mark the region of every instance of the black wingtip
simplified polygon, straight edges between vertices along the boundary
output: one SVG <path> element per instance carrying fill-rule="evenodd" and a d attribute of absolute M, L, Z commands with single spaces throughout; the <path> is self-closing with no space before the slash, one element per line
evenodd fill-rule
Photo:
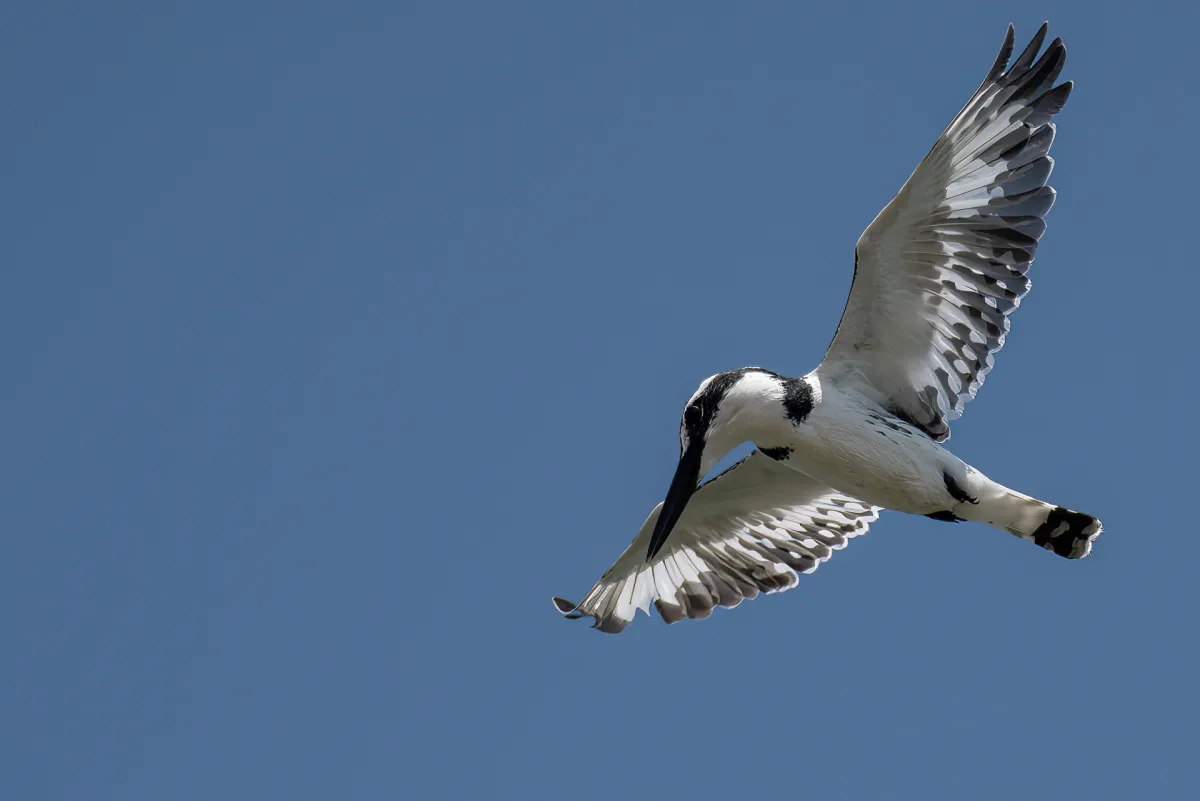
<path fill-rule="evenodd" d="M 1073 89 L 1073 82 L 1068 81 L 1047 92 L 1036 100 L 1033 107 L 1039 112 L 1053 115 L 1058 113 L 1065 105 Z"/>
<path fill-rule="evenodd" d="M 578 605 L 559 597 L 553 596 L 552 601 L 557 611 L 568 619 L 578 619 L 584 616 L 578 610 Z"/>
<path fill-rule="evenodd" d="M 988 80 L 994 80 L 1004 73 L 1013 52 L 1015 39 L 1015 31 L 1014 26 L 1010 23 L 1008 27 L 1002 47 L 989 72 L 988 76 Z"/>
<path fill-rule="evenodd" d="M 1026 47 L 1012 65 L 1009 71 L 1013 73 L 1017 73 L 1028 69 L 1033 62 L 1044 42 L 1046 34 L 1048 30 L 1048 21 L 1042 25 Z"/>

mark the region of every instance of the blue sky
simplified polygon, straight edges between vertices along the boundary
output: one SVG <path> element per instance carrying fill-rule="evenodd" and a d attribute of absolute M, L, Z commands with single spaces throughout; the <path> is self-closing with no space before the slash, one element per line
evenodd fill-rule
<path fill-rule="evenodd" d="M 810 8 L 798 3 L 112 3 L 29 3 L 8 13 L 0 35 L 5 233 L 0 349 L 6 374 L 0 609 L 4 638 L 0 787 L 9 799 L 692 799 L 799 796 L 834 799 L 1186 798 L 1200 736 L 1195 527 L 1195 197 L 1195 6 L 1109 3 L 903 4 Z M 1107 529 L 1089 560 L 1070 563 L 993 530 L 889 514 L 795 591 L 671 627 L 644 616 L 617 638 L 559 619 L 549 596 L 580 597 L 625 546 L 670 482 L 681 406 L 704 376 L 751 363 L 798 375 L 818 364 L 851 283 L 852 245 L 984 75 L 1011 21 L 1022 44 L 1045 18 L 1069 46 L 1066 77 L 1078 82 L 1055 141 L 1057 203 L 1008 345 L 950 442 L 957 455 L 1020 490 L 1103 517 Z"/>

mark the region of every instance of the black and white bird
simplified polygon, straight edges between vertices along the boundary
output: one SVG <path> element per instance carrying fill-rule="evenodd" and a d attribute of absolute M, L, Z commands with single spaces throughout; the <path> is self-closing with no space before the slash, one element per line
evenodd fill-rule
<path fill-rule="evenodd" d="M 821 365 L 799 379 L 751 366 L 706 378 L 686 404 L 680 427 L 681 456 L 665 500 L 654 509 L 627 550 L 577 605 L 555 597 L 555 607 L 568 618 L 592 617 L 600 631 L 619 632 L 653 602 L 666 622 L 707 617 L 715 606 L 732 607 L 761 593 L 784 591 L 868 528 L 882 508 L 948 521 L 981 521 L 1071 559 L 1086 557 L 1102 528 L 1097 518 L 1032 498 L 995 482 L 942 447 L 951 425 L 984 381 L 1009 329 L 1009 315 L 1031 287 L 1027 274 L 1056 192 L 1047 185 L 1053 163 L 1048 153 L 1056 132 L 1052 117 L 1063 108 L 1073 84 L 1054 85 L 1065 63 L 1065 47 L 1057 38 L 1038 56 L 1048 27 L 1044 24 L 1012 65 L 1013 29 L 1010 25 L 1001 52 L 983 82 L 897 194 L 856 242 L 854 280 L 841 321 Z M 757 446 L 749 456 L 704 484 L 697 484 L 730 450 L 747 441 Z"/>

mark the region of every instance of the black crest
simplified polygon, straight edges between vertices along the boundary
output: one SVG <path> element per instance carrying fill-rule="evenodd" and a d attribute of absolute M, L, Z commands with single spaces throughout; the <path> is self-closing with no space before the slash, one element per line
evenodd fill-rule
<path fill-rule="evenodd" d="M 684 410 L 684 428 L 690 442 L 700 442 L 711 424 L 721 402 L 736 383 L 750 368 L 741 369 L 718 374 L 708 384 L 701 393 L 694 398 Z"/>
<path fill-rule="evenodd" d="M 784 390 L 783 404 L 788 417 L 795 423 L 803 423 L 813 408 L 813 397 L 811 388 L 801 379 L 789 378 L 759 367 L 747 367 L 721 373 L 714 377 L 699 395 L 685 408 L 683 427 L 690 441 L 697 441 L 711 425 L 721 402 L 742 377 L 749 373 L 759 373 L 776 378 Z"/>

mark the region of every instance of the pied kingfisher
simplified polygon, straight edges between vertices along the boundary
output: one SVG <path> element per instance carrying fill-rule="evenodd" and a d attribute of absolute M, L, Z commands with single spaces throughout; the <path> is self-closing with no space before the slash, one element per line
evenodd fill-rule
<path fill-rule="evenodd" d="M 1013 26 L 986 78 L 897 194 L 856 242 L 854 281 L 836 334 L 820 366 L 799 379 L 752 367 L 721 373 L 704 380 L 685 406 L 680 427 L 681 458 L 664 501 L 654 509 L 627 550 L 577 605 L 555 597 L 555 607 L 568 618 L 592 617 L 600 631 L 619 632 L 653 601 L 666 622 L 707 617 L 715 606 L 732 607 L 761 593 L 788 590 L 853 537 L 864 533 L 882 508 L 953 522 L 981 521 L 1071 559 L 1085 558 L 1103 527 L 1097 518 L 1029 497 L 993 481 L 943 448 L 950 426 L 984 381 L 1009 329 L 1008 316 L 1031 287 L 1027 274 L 1056 192 L 1047 185 L 1053 163 L 1048 153 L 1056 132 L 1052 117 L 1063 108 L 1073 84 L 1054 85 L 1065 63 L 1065 47 L 1057 37 L 1037 59 L 1048 27 L 1044 24 L 1012 65 Z M 734 447 L 753 441 L 756 451 L 699 487 L 698 482 Z"/>

